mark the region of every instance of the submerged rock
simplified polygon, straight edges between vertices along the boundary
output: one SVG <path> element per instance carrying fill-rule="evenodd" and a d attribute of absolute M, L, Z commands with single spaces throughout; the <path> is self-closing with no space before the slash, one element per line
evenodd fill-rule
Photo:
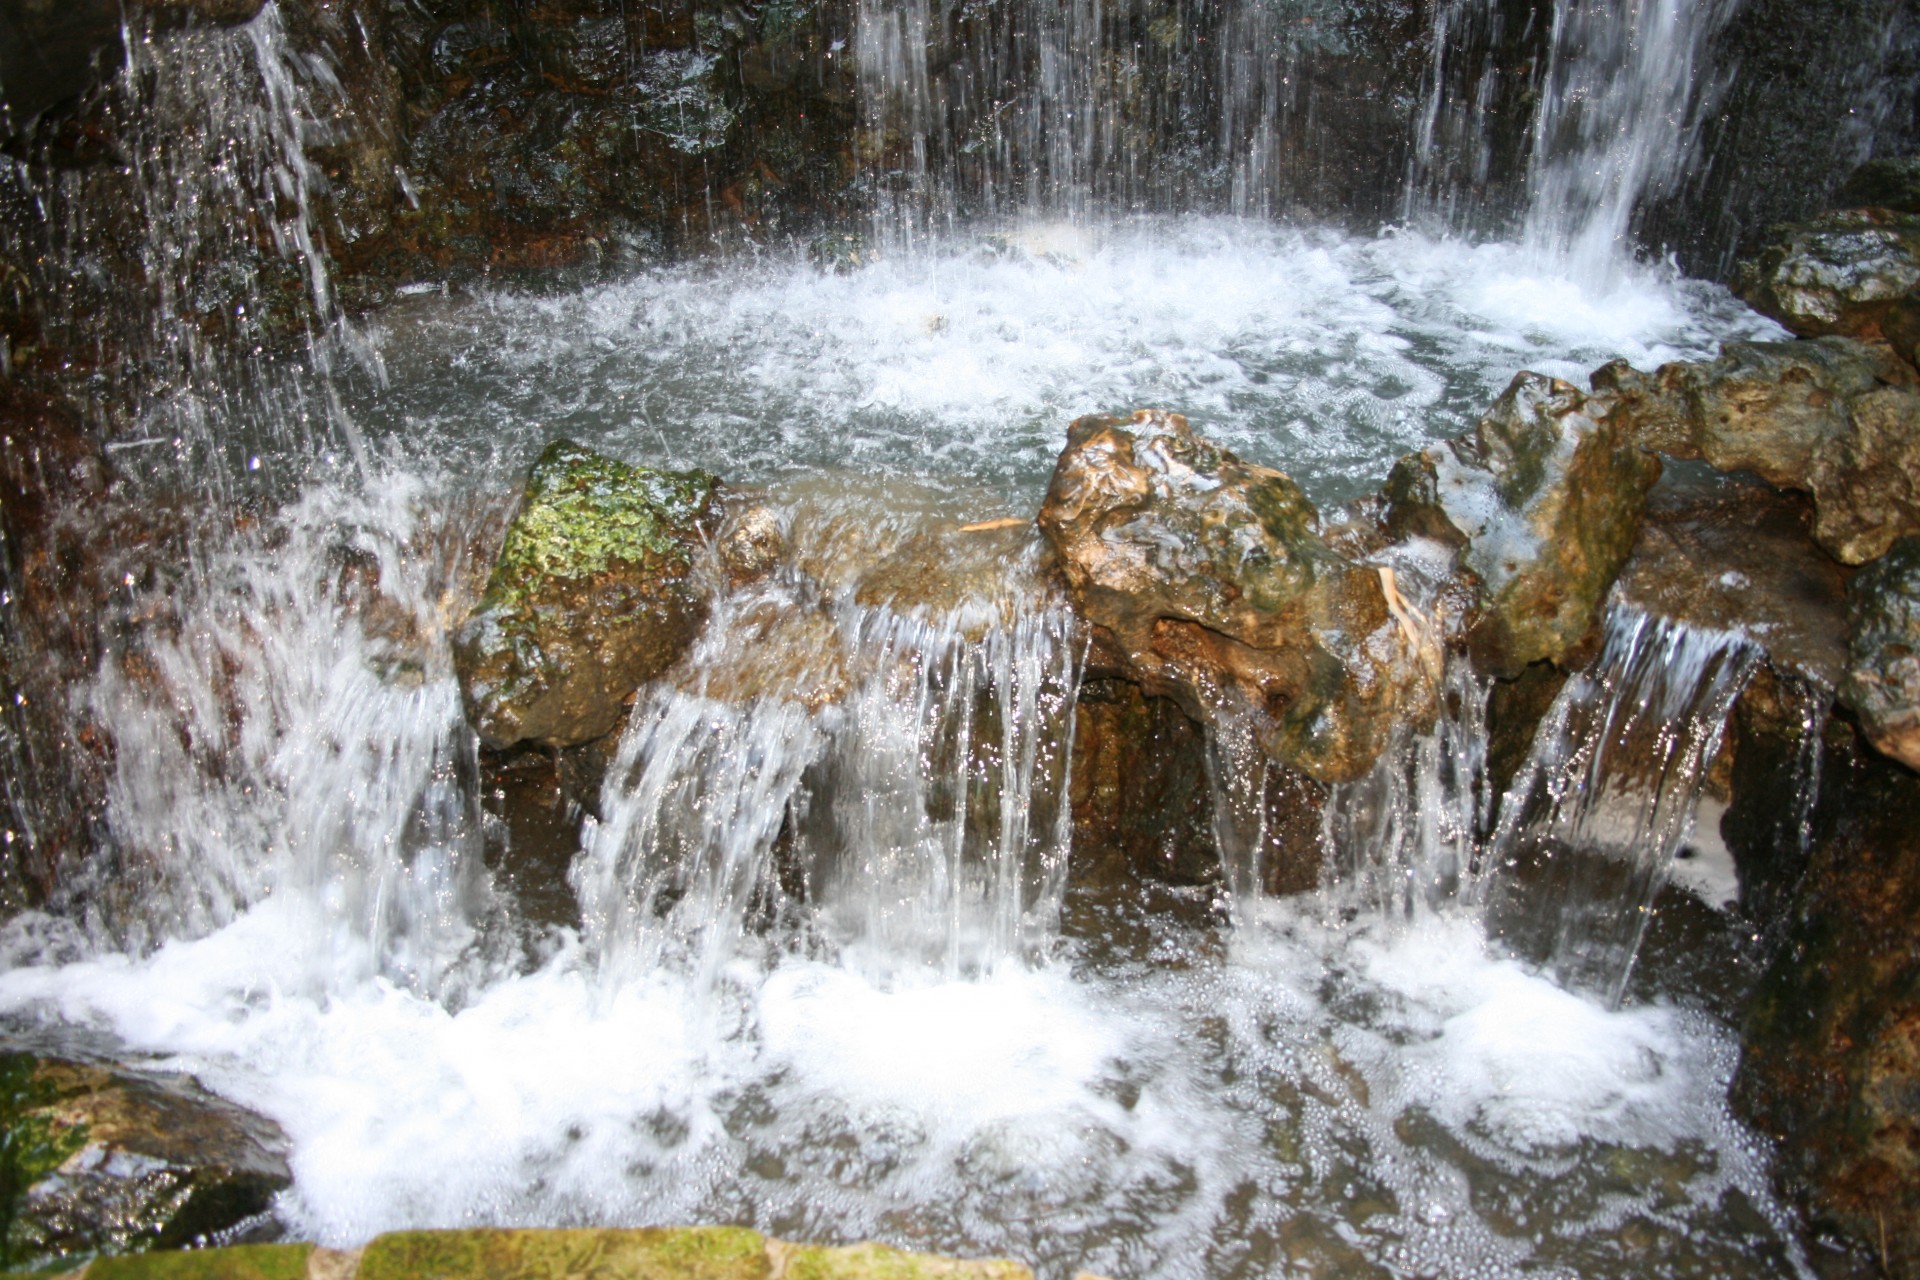
<path fill-rule="evenodd" d="M 716 479 L 703 471 L 676 472 L 619 463 L 563 439 L 550 445 L 536 462 L 479 606 L 454 638 L 454 658 L 469 719 L 484 742 L 499 749 L 523 742 L 560 748 L 602 737 L 618 723 L 624 703 L 639 685 L 666 670 L 690 644 L 705 614 L 705 600 L 694 581 L 694 555 L 713 518 Z"/>
<path fill-rule="evenodd" d="M 1920 216 L 1879 208 L 1831 211 L 1802 224 L 1775 229 L 1776 240 L 1739 269 L 1734 290 L 1753 307 L 1802 337 L 1840 335 L 1871 338 L 1880 336 L 1882 318 L 1893 303 L 1920 282 Z"/>
<path fill-rule="evenodd" d="M 0 1055 L 0 1114 L 5 1140 L 0 1191 L 8 1191 L 5 1264 L 37 1264 L 73 1255 L 179 1248 L 262 1222 L 277 1194 L 291 1184 L 283 1137 L 272 1122 L 203 1092 L 192 1080 L 149 1077 L 24 1054 Z"/>
<path fill-rule="evenodd" d="M 1143 409 L 1129 419 L 1091 415 L 1072 424 L 1037 522 L 1056 549 L 1075 601 L 1125 673 L 1151 695 L 1171 696 L 1195 719 L 1246 713 L 1256 718 L 1258 740 L 1268 756 L 1326 782 L 1352 779 L 1370 768 L 1397 721 L 1431 718 L 1434 685 L 1413 626 L 1396 618 L 1383 572 L 1338 554 L 1321 535 L 1318 513 L 1290 477 L 1245 462 L 1194 433 L 1180 415 Z"/>
<path fill-rule="evenodd" d="M 1385 524 L 1394 535 L 1429 537 L 1461 548 L 1461 562 L 1481 583 L 1485 601 L 1467 639 L 1481 665 L 1491 672 L 1511 676 L 1537 660 L 1560 660 L 1588 634 L 1612 582 L 1636 543 L 1647 493 L 1661 473 L 1660 460 L 1636 446 L 1605 397 L 1588 397 L 1564 381 L 1522 372 L 1472 432 L 1402 459 L 1388 481 Z"/>
<path fill-rule="evenodd" d="M 1906 385 L 1911 376 L 1885 346 L 1830 337 L 1812 341 L 1726 344 L 1716 361 L 1670 363 L 1649 376 L 1616 361 L 1595 373 L 1594 387 L 1618 401 L 1617 415 L 1641 444 L 1676 458 L 1701 458 L 1722 470 L 1747 470 L 1774 485 L 1811 494 L 1816 508 L 1814 535 L 1822 547 L 1844 563 L 1859 564 L 1881 555 L 1896 538 L 1920 531 L 1920 395 Z"/>
<path fill-rule="evenodd" d="M 1908 538 L 1895 545 L 1888 554 L 1857 574 L 1848 585 L 1850 627 L 1848 667 L 1840 688 L 1841 699 L 1855 711 L 1869 740 L 1880 752 L 1920 771 L 1920 538 Z"/>

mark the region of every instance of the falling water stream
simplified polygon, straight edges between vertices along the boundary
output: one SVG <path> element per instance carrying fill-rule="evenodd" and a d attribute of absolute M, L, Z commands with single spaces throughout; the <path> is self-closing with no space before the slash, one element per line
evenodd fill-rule
<path fill-rule="evenodd" d="M 1572 249 L 1394 231 L 1375 236 L 1227 214 L 1098 217 L 1058 193 L 1100 192 L 1118 152 L 1099 117 L 1027 130 L 963 182 L 932 147 L 875 238 L 892 249 L 850 275 L 823 274 L 797 254 L 662 266 L 571 292 L 409 296 L 347 333 L 324 305 L 287 399 L 251 393 L 240 414 L 194 352 L 118 443 L 184 461 L 218 456 L 267 499 L 236 512 L 188 498 L 157 461 L 141 492 L 172 513 L 189 555 L 127 579 L 127 633 L 70 711 L 112 736 L 109 838 L 84 915 L 24 914 L 0 929 L 0 1017 L 21 1036 L 94 1035 L 126 1058 L 189 1072 L 284 1126 L 296 1181 L 275 1210 L 290 1232 L 341 1245 L 420 1225 L 744 1222 L 784 1236 L 1020 1257 L 1049 1276 L 1782 1275 L 1804 1267 L 1761 1148 L 1726 1104 L 1736 1041 L 1710 1008 L 1628 993 L 1634 946 L 1608 912 L 1644 915 L 1694 817 L 1694 792 L 1751 658 L 1740 639 L 1616 610 L 1595 667 L 1567 684 L 1497 822 L 1486 764 L 1485 683 L 1456 661 L 1442 718 L 1330 800 L 1320 893 L 1262 900 L 1232 797 L 1252 784 L 1230 720 L 1211 726 L 1231 894 L 1076 879 L 1066 800 L 1085 641 L 1027 528 L 967 528 L 1035 510 L 1069 418 L 1162 403 L 1245 457 L 1287 469 L 1327 506 L 1371 491 L 1398 454 L 1466 428 L 1520 367 L 1573 377 L 1617 355 L 1644 367 L 1774 331 L 1717 289 L 1615 256 L 1603 274 Z M 774 510 L 792 553 L 772 579 L 720 592 L 691 657 L 636 698 L 594 813 L 559 810 L 580 838 L 529 894 L 461 713 L 446 640 L 473 603 L 526 464 L 557 434 L 634 461 L 712 468 Z M 924 4 L 864 12 L 859 48 L 877 125 L 925 133 Z M 1569 925 L 1513 865 L 1576 857 L 1632 889 Z M 1279 97 L 1239 81 L 1242 112 L 1217 138 L 1254 190 Z M 1073 32 L 1040 27 L 1047 101 L 1099 101 Z M 272 79 L 272 9 L 225 50 Z M 296 238 L 283 244 L 325 302 L 323 253 Z"/>

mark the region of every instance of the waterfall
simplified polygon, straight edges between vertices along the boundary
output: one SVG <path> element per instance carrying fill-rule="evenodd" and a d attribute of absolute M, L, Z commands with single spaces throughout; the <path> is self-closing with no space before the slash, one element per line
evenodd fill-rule
<path fill-rule="evenodd" d="M 1733 705 L 1759 661 L 1759 651 L 1737 633 L 1698 628 L 1615 605 L 1607 616 L 1601 653 L 1563 686 L 1537 730 L 1530 753 L 1495 810 L 1486 760 L 1488 686 L 1459 661 L 1450 664 L 1440 717 L 1431 731 L 1402 734 L 1365 779 L 1335 789 L 1326 808 L 1324 841 L 1331 902 L 1341 911 L 1398 920 L 1460 910 L 1476 916 L 1505 946 L 1553 973 L 1562 984 L 1620 1003 L 1656 900 L 1670 878 L 1675 857 L 1691 832 L 1697 806 Z"/>
<path fill-rule="evenodd" d="M 856 34 L 863 113 L 860 155 L 872 201 L 875 242 L 895 250 L 932 241 L 967 221 L 1065 219 L 1084 225 L 1140 213 L 1206 208 L 1264 217 L 1288 210 L 1321 175 L 1308 90 L 1311 59 L 1345 57 L 1354 12 L 1315 0 L 1218 5 L 1179 0 L 1152 15 L 1092 0 L 1027 0 L 995 6 L 957 6 L 930 0 L 894 5 L 862 0 Z"/>
<path fill-rule="evenodd" d="M 1532 750 L 1505 799 L 1488 854 L 1498 870 L 1488 889 L 1489 924 L 1517 950 L 1549 967 L 1565 984 L 1597 992 L 1615 1004 L 1623 997 L 1656 898 L 1668 882 L 1675 854 L 1689 836 L 1705 775 L 1719 748 L 1729 712 L 1759 660 L 1759 651 L 1740 634 L 1699 628 L 1616 606 L 1607 619 L 1602 650 L 1590 668 L 1568 680 L 1536 733 Z"/>
<path fill-rule="evenodd" d="M 1475 674 L 1465 660 L 1455 655 L 1448 662 L 1437 720 L 1429 731 L 1415 734 L 1403 726 L 1375 768 L 1365 778 L 1333 789 L 1324 811 L 1323 846 L 1327 860 L 1323 878 L 1342 907 L 1374 917 L 1405 919 L 1440 910 L 1450 902 L 1475 903 L 1483 867 L 1481 841 L 1491 821 L 1494 798 L 1486 772 L 1488 699 L 1492 684 Z"/>
<path fill-rule="evenodd" d="M 51 326 L 68 346 L 91 350 L 112 393 L 93 402 L 132 408 L 93 425 L 127 476 L 211 493 L 221 501 L 334 452 L 365 465 L 361 439 L 342 403 L 338 376 L 364 368 L 378 377 L 378 361 L 339 312 L 315 199 L 323 178 L 309 152 L 327 140 L 342 88 L 322 55 L 294 48 L 278 5 L 270 0 L 253 20 L 235 28 L 197 28 L 161 35 L 138 25 L 126 32 L 127 63 L 97 94 L 105 131 L 118 141 L 121 166 L 70 168 L 45 153 L 0 168 L 0 194 L 10 231 L 27 239 L 21 253 Z M 134 249 L 119 259 L 109 247 Z"/>
<path fill-rule="evenodd" d="M 753 603 L 727 601 L 710 627 L 695 689 L 659 688 L 636 711 L 604 784 L 604 821 L 594 826 L 573 872 L 589 946 L 616 983 L 673 963 L 691 965 L 695 991 L 710 992 L 724 968 L 768 933 L 836 957 L 882 986 L 921 975 L 936 980 L 973 979 L 1047 957 L 1056 938 L 1069 839 L 1066 786 L 1079 658 L 1071 617 L 1060 604 L 1044 600 L 980 631 L 964 615 L 845 604 L 811 628 L 790 665 L 741 702 L 712 697 L 712 672 L 756 661 L 765 636 L 738 622 Z"/>
<path fill-rule="evenodd" d="M 1634 218 L 1643 201 L 1669 191 L 1688 174 L 1702 125 L 1725 85 L 1710 65 L 1711 44 L 1741 0 L 1554 0 L 1546 30 L 1516 29 L 1500 0 L 1448 0 L 1434 7 L 1430 63 L 1417 116 L 1406 209 L 1411 218 L 1429 217 L 1462 229 L 1504 220 L 1500 148 L 1515 146 L 1523 111 L 1525 169 L 1519 197 L 1522 238 L 1544 262 L 1590 285 L 1604 285 L 1634 253 Z M 1525 52 L 1525 57 L 1501 58 L 1502 51 Z"/>

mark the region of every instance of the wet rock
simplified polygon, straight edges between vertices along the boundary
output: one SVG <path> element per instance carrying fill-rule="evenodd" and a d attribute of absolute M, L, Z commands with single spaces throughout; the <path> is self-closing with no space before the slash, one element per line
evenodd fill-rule
<path fill-rule="evenodd" d="M 559 1280 L 588 1273 L 612 1280 L 1031 1280 L 1031 1271 L 1016 1263 L 997 1260 L 965 1261 L 911 1253 L 872 1243 L 838 1248 L 786 1243 L 738 1227 L 692 1227 L 630 1230 L 484 1230 L 404 1232 L 378 1237 L 365 1248 L 358 1261 L 357 1280 L 413 1280 L 424 1275 L 454 1280 Z"/>
<path fill-rule="evenodd" d="M 1775 488 L 1740 474 L 1722 473 L 1695 461 L 1670 464 L 1649 497 L 1641 537 L 1614 590 L 1617 602 L 1690 625 L 1745 634 L 1777 668 L 1830 689 L 1837 685 L 1847 665 L 1846 571 L 1813 542 L 1814 510 L 1805 496 Z"/>
<path fill-rule="evenodd" d="M 0 1111 L 4 1111 L 6 1172 L 14 1185 L 6 1243 L 13 1265 L 44 1262 L 74 1255 L 176 1248 L 264 1223 L 274 1197 L 290 1184 L 283 1137 L 271 1122 L 203 1092 L 192 1080 L 145 1076 L 23 1054 L 0 1055 Z"/>
<path fill-rule="evenodd" d="M 622 464 L 561 439 L 548 447 L 535 464 L 478 608 L 454 638 L 454 658 L 469 718 L 485 744 L 499 749 L 523 742 L 558 747 L 583 743 L 608 734 L 622 714 L 623 704 L 639 685 L 665 671 L 689 645 L 705 614 L 705 603 L 692 574 L 695 552 L 712 521 L 716 479 L 702 471 L 675 472 Z"/>
<path fill-rule="evenodd" d="M 1145 409 L 1127 419 L 1094 415 L 1074 422 L 1038 517 L 1080 610 L 1147 694 L 1172 697 L 1193 718 L 1250 715 L 1266 755 L 1326 782 L 1357 778 L 1372 765 L 1398 720 L 1424 721 L 1433 714 L 1433 685 L 1418 648 L 1396 621 L 1380 571 L 1339 555 L 1321 536 L 1318 513 L 1293 481 L 1278 471 L 1247 464 L 1197 435 L 1180 415 Z"/>
<path fill-rule="evenodd" d="M 1108 678 L 1085 681 L 1077 701 L 1071 779 L 1076 873 L 1083 873 L 1088 860 L 1114 858 L 1135 876 L 1177 884 L 1199 884 L 1218 880 L 1222 871 L 1214 839 L 1204 729 L 1168 698 L 1148 698 L 1130 681 Z"/>
<path fill-rule="evenodd" d="M 1920 398 L 1888 346 L 1829 336 L 1815 341 L 1725 344 L 1720 358 L 1709 362 L 1676 362 L 1648 376 L 1617 362 L 1594 374 L 1595 391 L 1616 399 L 1615 415 L 1642 444 L 1677 458 L 1702 458 L 1721 470 L 1745 470 L 1777 486 L 1811 493 L 1817 510 L 1814 533 L 1821 546 L 1844 563 L 1860 564 L 1881 554 L 1897 538 L 1920 529 Z"/>
<path fill-rule="evenodd" d="M 1920 214 L 1920 156 L 1874 158 L 1857 167 L 1848 177 L 1837 194 L 1836 203 L 1844 207 L 1875 207 L 1908 214 Z"/>
<path fill-rule="evenodd" d="M 1398 536 L 1417 534 L 1460 547 L 1461 564 L 1481 582 L 1485 601 L 1467 639 L 1484 670 L 1511 676 L 1533 662 L 1561 659 L 1590 632 L 1601 603 L 1637 539 L 1646 494 L 1660 474 L 1660 460 L 1640 448 L 1611 411 L 1611 399 L 1587 396 L 1560 380 L 1523 372 L 1472 432 L 1401 460 L 1387 484 L 1386 527 Z"/>
<path fill-rule="evenodd" d="M 1920 771 L 1920 538 L 1906 538 L 1854 577 L 1847 589 L 1851 628 L 1848 663 L 1840 697 L 1859 716 L 1864 733 L 1878 750 L 1912 768 Z"/>
<path fill-rule="evenodd" d="M 776 512 L 762 504 L 752 504 L 730 514 L 720 529 L 717 540 L 719 555 L 732 583 L 738 586 L 763 578 L 772 573 L 786 556 L 788 551 L 785 531 Z"/>
<path fill-rule="evenodd" d="M 88 743 L 78 740 L 68 715 L 69 690 L 98 668 L 109 585 L 105 546 L 126 531 L 113 528 L 108 502 L 113 477 L 103 455 L 70 404 L 14 379 L 0 376 L 0 589 L 0 749 L 13 782 L 0 797 L 0 813 L 7 835 L 7 854 L 0 861 L 0 910 L 46 903 L 91 849 L 105 786 L 100 760 Z"/>
<path fill-rule="evenodd" d="M 85 1269 L 86 1280 L 352 1280 L 351 1265 L 343 1268 L 338 1260 L 350 1256 L 308 1244 L 235 1245 L 223 1248 L 157 1252 L 95 1259 Z"/>
<path fill-rule="evenodd" d="M 1803 224 L 1775 229 L 1776 240 L 1738 270 L 1734 290 L 1753 307 L 1802 337 L 1833 335 L 1878 338 L 1882 318 L 1892 304 L 1920 281 L 1920 216 L 1873 208 L 1832 211 Z"/>
<path fill-rule="evenodd" d="M 1850 734 L 1831 734 L 1822 799 L 1810 856 L 1781 922 L 1784 934 L 1744 1020 L 1742 1058 L 1731 1095 L 1748 1123 L 1781 1142 L 1776 1176 L 1805 1210 L 1815 1231 L 1844 1241 L 1889 1278 L 1920 1278 L 1920 1062 L 1920 953 L 1913 945 L 1913 922 L 1920 917 L 1920 778 L 1852 743 Z"/>

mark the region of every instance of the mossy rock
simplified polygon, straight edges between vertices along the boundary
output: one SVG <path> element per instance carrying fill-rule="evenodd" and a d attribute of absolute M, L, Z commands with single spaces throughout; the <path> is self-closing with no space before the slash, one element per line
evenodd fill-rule
<path fill-rule="evenodd" d="M 44 1266 L 68 1258 L 180 1248 L 261 1217 L 292 1178 L 281 1155 L 285 1139 L 271 1122 L 209 1094 L 187 1077 L 155 1076 L 21 1054 L 0 1055 L 0 1131 L 4 1131 L 4 1167 L 0 1167 L 0 1192 L 4 1192 L 6 1263 Z"/>
<path fill-rule="evenodd" d="M 557 1280 L 588 1275 L 614 1280 L 766 1280 L 771 1275 L 764 1236 L 740 1228 L 704 1227 L 696 1228 L 627 1230 L 469 1230 L 401 1232 L 380 1236 L 368 1245 L 361 1258 L 357 1280 Z"/>
<path fill-rule="evenodd" d="M 454 639 L 454 656 L 469 719 L 488 746 L 507 747 L 524 741 L 558 748 L 592 741 L 613 729 L 630 694 L 673 664 L 690 643 L 705 615 L 705 601 L 694 579 L 694 557 L 712 522 L 717 480 L 702 471 L 670 471 L 624 464 L 562 439 L 551 444 L 536 462 L 479 606 Z"/>
<path fill-rule="evenodd" d="M 307 1280 L 309 1260 L 316 1247 L 305 1243 L 278 1245 L 245 1245 L 214 1249 L 152 1252 L 143 1254 L 96 1259 L 87 1266 L 86 1280 Z"/>

